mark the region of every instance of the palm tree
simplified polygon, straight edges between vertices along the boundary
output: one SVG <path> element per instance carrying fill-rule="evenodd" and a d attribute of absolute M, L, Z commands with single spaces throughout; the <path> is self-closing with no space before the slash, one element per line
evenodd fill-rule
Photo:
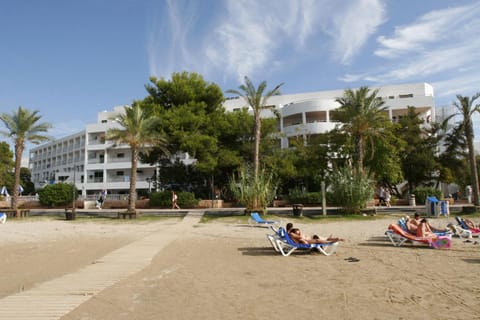
<path fill-rule="evenodd" d="M 0 115 L 0 119 L 4 124 L 8 131 L 0 131 L 1 134 L 12 139 L 14 143 L 15 153 L 14 186 L 12 201 L 12 208 L 16 210 L 17 207 L 20 183 L 21 161 L 26 142 L 37 144 L 50 140 L 51 138 L 42 133 L 46 133 L 51 126 L 49 123 L 37 123 L 42 117 L 38 115 L 38 111 L 31 111 L 20 106 L 19 108 L 11 114 L 3 113 Z"/>
<path fill-rule="evenodd" d="M 136 197 L 136 185 L 137 165 L 139 156 L 139 152 L 154 145 L 158 147 L 166 153 L 168 153 L 165 148 L 166 142 L 165 138 L 155 133 L 154 129 L 159 123 L 159 118 L 153 116 L 145 111 L 141 106 L 139 102 L 134 102 L 131 107 L 125 106 L 125 113 L 114 118 L 122 128 L 112 128 L 107 131 L 106 139 L 121 144 L 129 144 L 131 151 L 131 169 L 128 207 L 127 212 L 135 213 Z"/>
<path fill-rule="evenodd" d="M 272 109 L 272 106 L 267 106 L 268 99 L 273 96 L 281 94 L 279 90 L 283 83 L 279 84 L 272 90 L 265 93 L 267 85 L 266 81 L 261 82 L 256 90 L 250 79 L 246 75 L 244 79 L 245 83 L 239 86 L 239 90 L 228 90 L 227 93 L 235 94 L 243 98 L 253 110 L 254 114 L 254 178 L 257 182 L 259 170 L 259 155 L 261 135 L 261 111 L 267 109 Z"/>
<path fill-rule="evenodd" d="M 388 107 L 384 106 L 385 101 L 381 97 L 377 97 L 378 89 L 371 92 L 368 87 L 364 86 L 354 91 L 350 89 L 345 90 L 343 97 L 336 98 L 336 102 L 340 103 L 340 107 L 332 113 L 332 118 L 342 123 L 339 131 L 349 136 L 353 144 L 354 151 L 352 157 L 355 170 L 359 173 L 364 173 L 364 163 L 366 144 L 368 141 L 372 146 L 372 153 L 374 149 L 373 145 L 375 137 L 379 137 L 385 125 L 387 118 L 386 110 Z"/>
<path fill-rule="evenodd" d="M 462 116 L 462 121 L 459 125 L 463 128 L 463 132 L 467 143 L 468 153 L 468 159 L 470 166 L 471 180 L 473 195 L 474 203 L 476 206 L 480 206 L 479 187 L 479 183 L 477 166 L 476 161 L 473 140 L 474 142 L 474 132 L 472 120 L 472 116 L 477 112 L 480 112 L 480 104 L 473 105 L 474 103 L 480 96 L 480 91 L 470 98 L 465 96 L 459 95 L 456 96 L 458 101 L 454 102 L 454 105 L 458 112 L 453 116 L 458 115 Z"/>

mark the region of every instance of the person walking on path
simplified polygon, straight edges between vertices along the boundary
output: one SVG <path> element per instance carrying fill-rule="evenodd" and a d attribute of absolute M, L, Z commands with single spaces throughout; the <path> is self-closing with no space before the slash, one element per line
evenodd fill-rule
<path fill-rule="evenodd" d="M 180 209 L 179 205 L 177 203 L 178 197 L 176 193 L 174 192 L 176 191 L 172 191 L 172 209 Z"/>

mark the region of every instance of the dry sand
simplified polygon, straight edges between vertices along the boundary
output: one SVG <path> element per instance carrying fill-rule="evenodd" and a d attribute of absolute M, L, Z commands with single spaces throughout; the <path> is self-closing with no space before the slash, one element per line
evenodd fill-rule
<path fill-rule="evenodd" d="M 336 254 L 327 257 L 317 253 L 299 252 L 285 258 L 274 251 L 264 235 L 270 230 L 260 227 L 249 227 L 231 220 L 196 224 L 188 233 L 180 235 L 158 253 L 148 267 L 104 290 L 61 319 L 280 319 L 291 317 L 345 319 L 480 319 L 480 246 L 454 237 L 452 248 L 448 250 L 437 250 L 407 244 L 394 248 L 384 235 L 387 225 L 395 221 L 394 216 L 379 220 L 315 223 L 293 222 L 307 234 L 338 235 L 348 239 L 339 246 Z M 0 281 L 0 298 L 75 271 L 118 248 L 178 222 L 176 218 L 154 221 L 125 221 L 121 223 L 48 220 L 34 218 L 23 221 L 10 220 L 0 227 L 0 254 L 2 258 Z M 454 218 L 432 220 L 434 225 L 443 227 Z M 359 258 L 359 262 L 348 262 L 349 257 Z M 283 217 L 282 224 L 289 222 Z"/>

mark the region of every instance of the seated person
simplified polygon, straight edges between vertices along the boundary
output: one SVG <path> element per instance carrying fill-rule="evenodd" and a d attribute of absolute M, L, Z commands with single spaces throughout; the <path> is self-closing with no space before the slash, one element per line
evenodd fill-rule
<path fill-rule="evenodd" d="M 415 219 L 413 219 L 408 216 L 406 216 L 405 219 L 405 224 L 407 228 L 407 229 L 410 233 L 415 234 L 417 233 L 418 223 Z"/>
<path fill-rule="evenodd" d="M 337 237 L 335 237 L 329 236 L 328 238 L 320 237 L 316 235 L 315 235 L 311 238 L 308 237 L 303 235 L 298 228 L 291 228 L 289 234 L 289 235 L 294 242 L 301 244 L 329 244 L 334 243 L 339 241 L 343 241 L 345 240 Z"/>
<path fill-rule="evenodd" d="M 445 229 L 439 229 L 434 227 L 425 219 L 422 219 L 418 213 L 416 212 L 415 211 L 414 218 L 415 219 L 409 219 L 414 221 L 410 222 L 418 227 L 420 224 L 422 220 L 425 220 L 428 225 L 429 229 L 433 232 L 447 232 L 451 231 L 447 228 Z M 412 233 L 416 233 L 416 229 L 418 228 L 415 228 L 415 232 Z M 407 226 L 408 228 L 408 223 Z"/>
<path fill-rule="evenodd" d="M 286 230 L 289 234 L 291 232 L 289 231 L 293 228 L 293 224 L 291 223 L 287 223 L 286 226 Z"/>
<path fill-rule="evenodd" d="M 417 237 L 424 238 L 429 238 L 433 239 L 438 237 L 432 230 L 427 220 L 426 219 L 422 219 L 419 224 L 417 228 L 417 232 L 416 233 Z"/>

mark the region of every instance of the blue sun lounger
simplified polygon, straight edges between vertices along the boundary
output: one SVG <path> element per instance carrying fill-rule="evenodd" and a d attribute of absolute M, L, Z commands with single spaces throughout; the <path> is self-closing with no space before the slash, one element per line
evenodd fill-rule
<path fill-rule="evenodd" d="M 329 256 L 335 252 L 338 246 L 338 242 L 331 243 L 325 244 L 300 244 L 293 241 L 288 234 L 283 228 L 278 228 L 283 236 L 284 237 L 279 237 L 275 239 L 276 247 L 280 253 L 284 256 L 288 256 L 296 250 L 309 250 L 316 249 L 324 255 Z"/>
<path fill-rule="evenodd" d="M 273 221 L 265 220 L 256 212 L 252 212 L 248 221 L 249 225 L 260 225 L 267 226 L 276 225 L 280 224 L 280 221 Z"/>

